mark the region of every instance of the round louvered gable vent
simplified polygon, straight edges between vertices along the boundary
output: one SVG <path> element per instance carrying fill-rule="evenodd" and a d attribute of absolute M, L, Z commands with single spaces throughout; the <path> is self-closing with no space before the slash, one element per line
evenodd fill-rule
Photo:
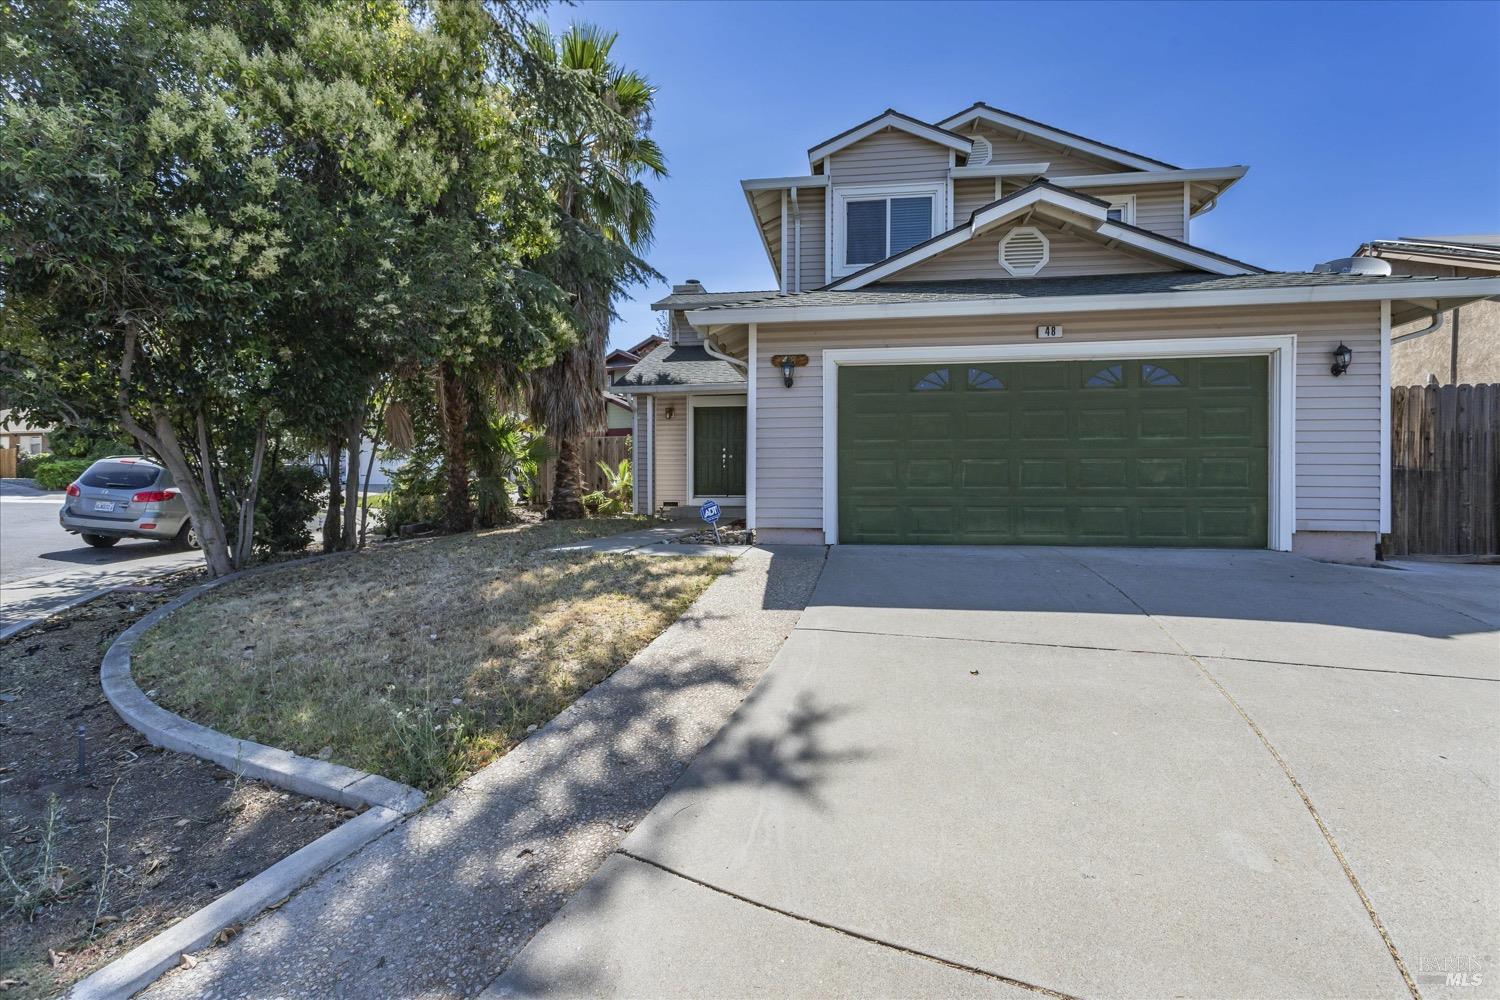
<path fill-rule="evenodd" d="M 1047 237 L 1034 227 L 1019 227 L 1010 231 L 999 243 L 999 263 L 1011 274 L 1017 276 L 1028 276 L 1037 274 L 1047 263 L 1050 257 L 1050 245 Z"/>
<path fill-rule="evenodd" d="M 993 151 L 991 142 L 986 138 L 980 135 L 971 135 L 972 147 L 967 160 L 967 166 L 982 166 L 987 165 L 991 162 Z"/>

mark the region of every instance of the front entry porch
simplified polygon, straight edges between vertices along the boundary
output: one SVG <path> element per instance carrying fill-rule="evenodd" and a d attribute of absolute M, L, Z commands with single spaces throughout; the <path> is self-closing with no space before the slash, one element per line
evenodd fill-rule
<path fill-rule="evenodd" d="M 643 394 L 638 404 L 638 421 L 645 426 L 638 429 L 637 460 L 637 512 L 662 513 L 669 517 L 696 517 L 697 507 L 710 498 L 720 504 L 725 523 L 744 518 L 746 505 L 747 399 L 745 393 Z"/>

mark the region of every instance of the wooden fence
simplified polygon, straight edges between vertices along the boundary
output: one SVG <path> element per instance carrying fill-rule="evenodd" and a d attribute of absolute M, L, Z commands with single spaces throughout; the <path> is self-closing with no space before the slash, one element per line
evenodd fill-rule
<path fill-rule="evenodd" d="M 1500 552 L 1500 436 L 1500 384 L 1392 387 L 1392 515 L 1388 554 L 1492 555 Z"/>
<path fill-rule="evenodd" d="M 603 462 L 612 468 L 617 468 L 622 460 L 630 457 L 631 435 L 606 436 L 606 435 L 583 438 L 580 445 L 580 467 L 584 480 L 586 492 L 601 489 L 606 485 L 606 479 L 598 463 Z M 549 502 L 555 471 L 555 460 L 549 460 L 541 465 L 536 502 L 545 503 Z"/>
<path fill-rule="evenodd" d="M 16 478 L 19 452 L 16 447 L 0 447 L 0 478 Z"/>

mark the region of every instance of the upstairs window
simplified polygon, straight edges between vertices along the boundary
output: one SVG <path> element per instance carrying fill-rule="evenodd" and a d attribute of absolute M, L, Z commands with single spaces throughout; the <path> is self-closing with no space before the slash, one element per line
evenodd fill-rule
<path fill-rule="evenodd" d="M 846 248 L 845 263 L 849 266 L 863 266 L 877 262 L 929 239 L 932 235 L 933 198 L 929 196 L 914 196 L 852 200 L 846 201 Z"/>
<path fill-rule="evenodd" d="M 1114 195 L 1103 197 L 1109 204 L 1107 211 L 1107 218 L 1111 221 L 1120 222 L 1133 225 L 1135 221 L 1135 195 Z"/>
<path fill-rule="evenodd" d="M 902 189 L 847 188 L 836 192 L 835 220 L 841 251 L 836 258 L 835 273 L 846 274 L 900 253 L 931 238 L 937 230 L 937 216 L 941 201 L 936 188 Z"/>

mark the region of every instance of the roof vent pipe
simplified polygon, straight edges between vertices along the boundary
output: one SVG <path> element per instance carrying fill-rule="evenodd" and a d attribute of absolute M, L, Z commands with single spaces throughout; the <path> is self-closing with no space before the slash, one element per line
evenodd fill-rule
<path fill-rule="evenodd" d="M 1332 260 L 1315 265 L 1312 270 L 1317 273 L 1369 276 L 1390 276 L 1392 272 L 1389 262 L 1380 259 L 1367 257 L 1346 257 Z"/>

